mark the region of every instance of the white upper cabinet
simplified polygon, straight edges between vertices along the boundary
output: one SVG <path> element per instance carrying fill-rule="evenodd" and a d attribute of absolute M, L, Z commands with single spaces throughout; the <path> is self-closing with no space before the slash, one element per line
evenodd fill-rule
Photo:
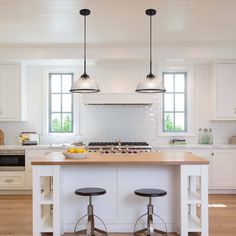
<path fill-rule="evenodd" d="M 212 100 L 212 119 L 215 120 L 236 120 L 236 64 L 217 64 L 214 69 L 212 80 L 213 95 Z"/>
<path fill-rule="evenodd" d="M 0 121 L 18 121 L 25 120 L 26 118 L 26 113 L 25 109 L 26 105 L 26 101 L 24 99 L 25 95 L 24 86 L 23 80 L 21 74 L 21 69 L 20 65 L 7 65 L 3 64 L 5 65 L 0 65 Z"/>

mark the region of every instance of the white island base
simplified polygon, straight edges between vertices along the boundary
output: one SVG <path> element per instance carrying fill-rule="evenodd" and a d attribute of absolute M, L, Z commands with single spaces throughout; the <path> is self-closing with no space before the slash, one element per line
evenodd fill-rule
<path fill-rule="evenodd" d="M 138 165 L 78 165 L 38 165 L 33 165 L 33 236 L 40 236 L 45 232 L 53 232 L 53 236 L 60 236 L 67 232 L 73 232 L 76 222 L 81 216 L 86 214 L 88 201 L 87 197 L 78 196 L 73 193 L 77 188 L 86 187 L 98 187 L 105 188 L 107 192 L 105 195 L 93 197 L 93 201 L 95 214 L 102 218 L 107 226 L 108 232 L 133 232 L 135 223 L 139 216 L 147 212 L 147 208 L 148 198 L 137 196 L 133 192 L 139 188 L 159 188 L 167 191 L 167 196 L 157 198 L 153 198 L 154 211 L 163 218 L 167 225 L 169 232 L 176 232 L 182 236 L 187 236 L 189 232 L 201 232 L 201 236 L 208 236 L 208 165 L 146 165 L 142 166 Z M 199 214 L 195 213 L 198 205 L 200 208 Z M 142 221 L 140 227 L 144 227 L 146 222 Z M 200 184 L 196 179 L 200 178 Z M 198 184 L 200 189 L 197 189 Z"/>

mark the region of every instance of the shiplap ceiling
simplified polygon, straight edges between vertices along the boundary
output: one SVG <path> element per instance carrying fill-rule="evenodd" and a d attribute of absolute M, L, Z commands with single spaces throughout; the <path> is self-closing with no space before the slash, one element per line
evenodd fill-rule
<path fill-rule="evenodd" d="M 142 43 L 147 42 L 148 36 L 148 17 L 144 15 L 145 8 L 157 8 L 158 14 L 154 19 L 154 40 L 158 42 L 203 42 L 232 43 L 236 42 L 236 31 L 235 27 L 236 17 L 236 0 L 0 0 L 0 44 L 75 44 L 82 42 L 83 23 L 82 18 L 77 11 L 82 8 L 89 8 L 92 12 L 88 19 L 88 43 L 103 43 L 107 44 L 122 43 Z"/>

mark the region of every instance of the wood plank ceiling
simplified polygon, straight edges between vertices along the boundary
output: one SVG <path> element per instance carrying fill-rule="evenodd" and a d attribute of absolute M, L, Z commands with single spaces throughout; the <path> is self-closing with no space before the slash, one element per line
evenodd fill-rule
<path fill-rule="evenodd" d="M 153 7 L 157 9 L 158 13 L 154 20 L 154 40 L 160 42 L 213 42 L 228 43 L 236 42 L 236 32 L 235 28 L 236 16 L 236 0 L 118 0 L 47 0 L 0 0 L 0 44 L 48 44 L 52 43 L 65 44 L 72 44 L 81 43 L 83 39 L 82 34 L 82 18 L 77 11 L 82 8 L 87 7 L 91 9 L 92 13 L 88 20 L 88 42 L 93 43 L 103 43 L 107 44 L 122 43 L 140 43 L 147 42 L 148 24 L 148 18 L 143 14 L 146 8 Z"/>

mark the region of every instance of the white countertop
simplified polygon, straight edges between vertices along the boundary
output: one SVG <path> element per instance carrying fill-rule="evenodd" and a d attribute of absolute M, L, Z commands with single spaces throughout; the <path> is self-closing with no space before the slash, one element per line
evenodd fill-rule
<path fill-rule="evenodd" d="M 205 150 L 212 149 L 236 149 L 236 145 L 228 144 L 215 144 L 211 145 L 197 144 L 183 144 L 179 145 L 173 144 L 175 145 L 167 144 L 162 144 L 160 145 L 155 145 L 154 144 L 153 149 L 185 149 L 207 149 Z"/>
<path fill-rule="evenodd" d="M 35 150 L 40 149 L 65 149 L 69 147 L 75 147 L 72 145 L 63 145 L 57 144 L 59 145 L 53 144 L 50 144 L 46 145 L 24 145 L 26 146 L 20 145 L 0 145 L 0 150 L 7 149 L 21 149 L 25 150 L 30 149 L 30 150 L 37 149 Z"/>
<path fill-rule="evenodd" d="M 161 144 L 159 145 L 154 145 L 151 147 L 155 150 L 172 149 L 204 149 L 206 150 L 214 148 L 215 149 L 236 149 L 236 145 L 228 144 L 216 144 L 212 145 L 194 144 L 177 145 L 165 144 Z M 31 145 L 27 146 L 17 145 L 0 145 L 0 150 L 7 149 L 23 149 L 27 150 L 27 149 L 31 150 L 44 149 L 65 149 L 69 147 L 74 147 L 73 145 L 53 144 L 45 144 L 43 145 Z"/>

